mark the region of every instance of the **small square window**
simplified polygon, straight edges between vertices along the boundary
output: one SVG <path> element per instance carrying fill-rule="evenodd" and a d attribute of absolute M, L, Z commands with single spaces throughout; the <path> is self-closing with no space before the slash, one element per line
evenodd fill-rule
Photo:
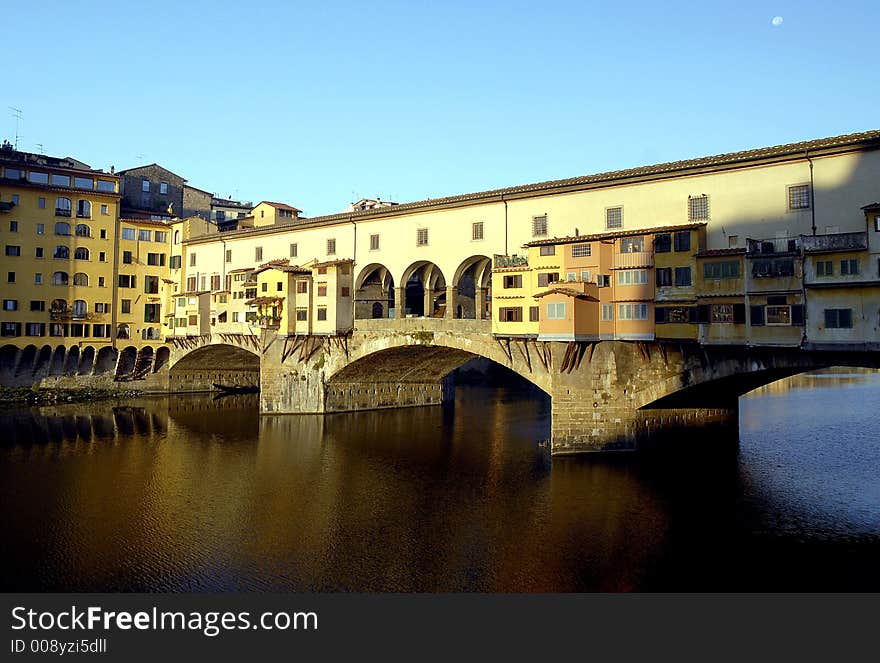
<path fill-rule="evenodd" d="M 483 222 L 473 222 L 472 225 L 472 241 L 478 241 L 484 239 L 484 227 Z"/>
<path fill-rule="evenodd" d="M 327 240 L 326 245 L 326 251 L 327 255 L 335 255 L 336 251 L 336 238 L 332 238 Z"/>
<path fill-rule="evenodd" d="M 379 234 L 372 234 L 370 237 L 370 250 L 379 250 L 380 245 Z"/>
<path fill-rule="evenodd" d="M 543 237 L 548 235 L 548 225 L 547 214 L 539 216 L 534 216 L 532 220 L 532 235 L 535 237 Z"/>
<path fill-rule="evenodd" d="M 622 207 L 612 207 L 606 209 L 606 229 L 615 229 L 623 227 L 622 218 Z"/>
<path fill-rule="evenodd" d="M 689 196 L 688 201 L 688 220 L 692 222 L 701 221 L 707 221 L 709 218 L 709 204 L 708 197 L 705 193 L 697 196 Z"/>
<path fill-rule="evenodd" d="M 810 209 L 811 200 L 809 184 L 804 184 L 802 185 L 796 185 L 788 187 L 788 206 L 790 210 Z"/>
<path fill-rule="evenodd" d="M 428 246 L 428 229 L 423 228 L 417 230 L 417 246 Z"/>

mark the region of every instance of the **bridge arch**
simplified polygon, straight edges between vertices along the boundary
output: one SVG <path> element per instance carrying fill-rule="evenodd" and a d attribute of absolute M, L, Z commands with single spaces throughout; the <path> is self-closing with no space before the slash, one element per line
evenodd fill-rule
<path fill-rule="evenodd" d="M 240 346 L 224 343 L 210 343 L 172 357 L 169 368 L 169 383 L 171 391 L 209 391 L 217 389 L 217 385 L 228 387 L 260 387 L 260 355 L 254 351 Z"/>

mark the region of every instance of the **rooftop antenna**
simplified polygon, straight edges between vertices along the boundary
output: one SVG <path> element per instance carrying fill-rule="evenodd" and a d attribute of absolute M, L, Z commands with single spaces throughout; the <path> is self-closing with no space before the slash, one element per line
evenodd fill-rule
<path fill-rule="evenodd" d="M 11 106 L 7 107 L 12 111 L 12 116 L 16 118 L 15 139 L 14 147 L 17 152 L 19 143 L 19 123 L 21 120 L 24 112 L 20 109 Z"/>
<path fill-rule="evenodd" d="M 39 149 L 41 155 L 44 154 L 44 145 L 41 143 L 36 143 L 36 145 Z"/>

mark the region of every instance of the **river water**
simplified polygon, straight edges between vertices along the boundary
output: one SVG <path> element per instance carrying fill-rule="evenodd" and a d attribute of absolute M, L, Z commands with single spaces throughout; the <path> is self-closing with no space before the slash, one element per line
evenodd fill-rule
<path fill-rule="evenodd" d="M 319 416 L 259 416 L 255 397 L 192 396 L 0 411 L 0 591 L 478 591 L 482 592 L 633 591 L 880 591 L 880 438 L 876 416 L 880 408 L 880 373 L 838 373 L 808 374 L 772 385 L 741 398 L 739 439 L 693 437 L 647 454 L 551 458 L 542 441 L 549 437 L 549 401 L 528 387 L 460 386 L 453 406 Z"/>

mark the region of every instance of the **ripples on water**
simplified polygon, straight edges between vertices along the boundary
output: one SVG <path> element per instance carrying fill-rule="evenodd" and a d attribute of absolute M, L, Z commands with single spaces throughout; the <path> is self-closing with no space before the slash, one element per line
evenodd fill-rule
<path fill-rule="evenodd" d="M 880 449 L 874 415 L 880 405 L 880 375 L 868 373 L 840 377 L 807 375 L 774 385 L 741 399 L 740 445 L 716 439 L 691 439 L 647 455 L 552 459 L 538 441 L 549 437 L 549 401 L 530 389 L 458 388 L 454 407 L 435 407 L 326 416 L 258 416 L 255 399 L 240 395 L 215 401 L 203 396 L 147 399 L 123 405 L 57 406 L 0 413 L 3 441 L 0 445 L 0 589 L 27 591 L 487 591 L 880 590 L 876 561 L 880 552 Z"/>

